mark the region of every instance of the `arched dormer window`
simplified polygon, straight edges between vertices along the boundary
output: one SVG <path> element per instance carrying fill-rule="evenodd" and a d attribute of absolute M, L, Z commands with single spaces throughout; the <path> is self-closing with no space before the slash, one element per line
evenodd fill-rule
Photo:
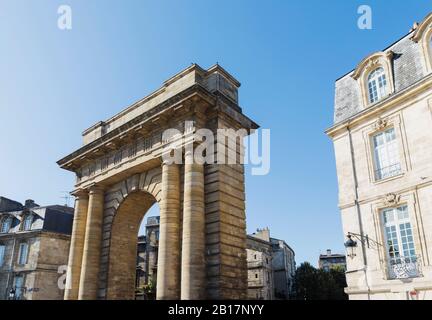
<path fill-rule="evenodd" d="M 388 87 L 387 84 L 387 80 L 384 69 L 380 67 L 371 72 L 368 77 L 367 84 L 368 82 L 368 95 L 369 103 L 374 103 L 382 99 L 387 96 Z"/>
<path fill-rule="evenodd" d="M 23 220 L 22 223 L 21 229 L 22 231 L 26 231 L 30 230 L 33 222 L 33 215 L 30 213 L 25 215 Z"/>
<path fill-rule="evenodd" d="M 430 13 L 420 24 L 416 26 L 415 30 L 412 35 L 411 40 L 412 40 L 420 45 L 423 52 L 425 65 L 426 67 L 426 72 L 432 72 L 432 13 Z"/>
<path fill-rule="evenodd" d="M 363 99 L 363 104 L 365 108 L 384 99 L 394 92 L 394 83 L 392 69 L 393 51 L 389 51 L 387 52 L 378 52 L 371 55 L 362 60 L 355 70 L 352 75 L 353 78 L 358 81 L 360 87 L 361 95 Z"/>
<path fill-rule="evenodd" d="M 1 219 L 0 233 L 8 233 L 12 226 L 13 218 L 13 217 L 8 215 L 8 216 L 3 217 L 3 219 Z"/>

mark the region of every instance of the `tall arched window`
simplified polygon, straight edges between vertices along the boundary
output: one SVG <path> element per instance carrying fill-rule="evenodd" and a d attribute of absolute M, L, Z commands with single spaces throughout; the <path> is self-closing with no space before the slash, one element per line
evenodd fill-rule
<path fill-rule="evenodd" d="M 12 225 L 12 221 L 13 221 L 11 216 L 5 216 L 1 221 L 1 226 L 0 233 L 5 233 L 9 232 L 10 229 Z"/>
<path fill-rule="evenodd" d="M 368 84 L 369 102 L 372 103 L 376 102 L 380 100 L 385 97 L 386 97 L 388 91 L 387 87 L 387 81 L 384 69 L 381 66 L 370 73 L 368 77 Z"/>

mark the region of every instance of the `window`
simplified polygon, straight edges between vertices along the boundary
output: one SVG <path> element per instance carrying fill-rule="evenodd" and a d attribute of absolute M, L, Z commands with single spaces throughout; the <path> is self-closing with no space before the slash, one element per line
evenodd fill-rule
<path fill-rule="evenodd" d="M 401 166 L 399 156 L 399 150 L 397 142 L 396 135 L 394 128 L 390 128 L 373 136 L 373 142 L 375 166 L 375 176 L 376 180 L 380 180 L 391 177 L 397 175 L 401 173 Z"/>
<path fill-rule="evenodd" d="M 381 67 L 377 69 L 376 69 L 369 74 L 368 80 L 368 84 L 369 102 L 372 103 L 376 102 L 380 100 L 386 96 L 388 91 L 387 88 L 387 81 L 385 73 L 383 68 Z"/>
<path fill-rule="evenodd" d="M 258 274 L 256 272 L 255 276 L 256 280 L 258 278 Z"/>
<path fill-rule="evenodd" d="M 13 218 L 10 216 L 6 216 L 8 217 L 3 218 L 1 225 L 1 233 L 5 233 L 9 232 L 10 229 L 12 225 Z"/>
<path fill-rule="evenodd" d="M 21 275 L 16 275 L 14 279 L 15 299 L 18 300 L 22 299 L 23 291 L 24 277 Z"/>
<path fill-rule="evenodd" d="M 6 245 L 0 244 L 0 267 L 2 267 L 4 262 L 5 250 L 6 247 L 4 246 Z"/>
<path fill-rule="evenodd" d="M 432 36 L 429 40 L 429 55 L 432 60 Z"/>
<path fill-rule="evenodd" d="M 22 244 L 21 242 L 19 246 L 18 263 L 19 265 L 23 265 L 27 264 L 28 256 L 28 243 L 24 242 Z"/>
<path fill-rule="evenodd" d="M 384 226 L 386 250 L 389 266 L 389 274 L 391 278 L 402 278 L 418 276 L 419 272 L 417 261 L 418 258 L 416 254 L 411 223 L 408 211 L 408 207 L 406 205 L 395 208 L 385 209 L 382 213 L 382 217 Z"/>
<path fill-rule="evenodd" d="M 26 215 L 23 221 L 22 225 L 22 229 L 23 231 L 27 231 L 31 229 L 31 227 L 33 220 L 33 215 L 29 214 L 27 215 Z"/>

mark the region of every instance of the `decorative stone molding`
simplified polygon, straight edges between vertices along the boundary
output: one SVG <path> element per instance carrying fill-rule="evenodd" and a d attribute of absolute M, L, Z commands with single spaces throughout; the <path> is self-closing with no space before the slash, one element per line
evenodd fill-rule
<path fill-rule="evenodd" d="M 377 130 L 377 131 L 382 130 L 387 127 L 389 123 L 388 119 L 379 118 L 375 123 L 374 125 L 374 129 Z"/>
<path fill-rule="evenodd" d="M 430 13 L 417 27 L 412 35 L 411 40 L 415 42 L 420 44 L 425 58 L 425 63 L 427 72 L 432 72 L 432 50 L 431 46 L 432 34 L 432 13 Z"/>
<path fill-rule="evenodd" d="M 392 69 L 392 60 L 394 55 L 393 51 L 388 51 L 386 52 L 378 52 L 374 53 L 363 59 L 357 67 L 351 77 L 359 82 L 361 93 L 363 100 L 364 106 L 367 107 L 370 103 L 368 97 L 367 82 L 367 78 L 370 73 L 380 67 L 382 67 L 384 70 L 388 84 L 388 95 L 394 94 L 394 81 Z"/>
<path fill-rule="evenodd" d="M 386 206 L 394 206 L 399 204 L 401 199 L 401 196 L 393 193 L 390 193 L 385 196 L 384 202 Z"/>

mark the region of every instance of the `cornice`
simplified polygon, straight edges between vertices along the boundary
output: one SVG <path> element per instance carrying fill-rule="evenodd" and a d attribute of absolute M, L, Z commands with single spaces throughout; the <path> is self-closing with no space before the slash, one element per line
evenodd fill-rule
<path fill-rule="evenodd" d="M 352 75 L 352 76 L 356 81 L 362 75 L 365 70 L 369 70 L 370 71 L 376 67 L 380 66 L 380 60 L 383 59 L 387 60 L 387 61 L 391 60 L 394 54 L 393 51 L 389 51 L 385 52 L 376 52 L 371 54 L 362 60 L 358 65 L 354 71 Z"/>
<path fill-rule="evenodd" d="M 95 140 L 83 146 L 69 155 L 56 162 L 61 168 L 72 171 L 77 169 L 76 161 L 85 161 L 86 157 L 91 157 L 91 155 L 99 155 L 104 147 L 109 148 L 116 145 L 116 141 L 127 139 L 127 135 L 136 133 L 136 131 L 150 131 L 154 129 L 156 123 L 165 122 L 167 118 L 165 115 L 169 112 L 174 112 L 183 107 L 190 111 L 197 112 L 196 108 L 190 108 L 192 104 L 200 99 L 206 103 L 200 104 L 203 108 L 207 108 L 205 104 L 211 105 L 218 108 L 218 99 L 223 100 L 226 106 L 218 109 L 223 113 L 239 121 L 242 125 L 249 126 L 253 129 L 257 129 L 258 125 L 243 114 L 241 108 L 235 103 L 221 94 L 210 92 L 200 84 L 197 83 L 192 86 L 187 88 L 174 96 L 149 110 L 107 133 Z M 153 128 L 145 128 L 145 126 L 153 126 Z"/>

